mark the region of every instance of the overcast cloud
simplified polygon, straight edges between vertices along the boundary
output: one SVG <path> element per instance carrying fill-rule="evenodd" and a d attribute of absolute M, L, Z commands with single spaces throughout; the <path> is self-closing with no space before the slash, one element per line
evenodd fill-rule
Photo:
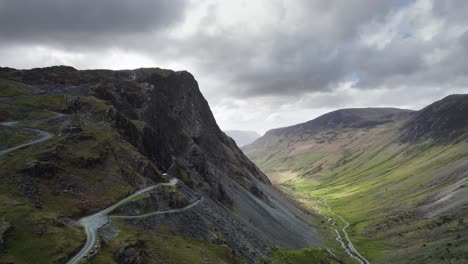
<path fill-rule="evenodd" d="M 262 133 L 269 129 L 309 120 L 331 110 L 347 107 L 389 106 L 418 109 L 450 93 L 468 93 L 468 2 L 453 0 L 406 0 L 390 1 L 368 0 L 287 0 L 226 1 L 204 0 L 99 0 L 0 0 L 0 66 L 27 68 L 66 64 L 80 69 L 101 68 L 119 69 L 145 67 L 163 67 L 193 72 L 222 129 L 255 130 Z"/>

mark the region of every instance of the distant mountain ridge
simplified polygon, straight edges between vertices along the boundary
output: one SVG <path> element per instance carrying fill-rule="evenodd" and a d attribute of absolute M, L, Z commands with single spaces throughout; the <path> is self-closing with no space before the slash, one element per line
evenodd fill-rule
<path fill-rule="evenodd" d="M 348 108 L 329 112 L 310 121 L 287 127 L 269 130 L 266 134 L 270 134 L 281 135 L 293 133 L 312 132 L 317 129 L 336 128 L 360 128 L 371 127 L 397 120 L 397 119 L 406 118 L 412 115 L 415 111 L 395 108 Z"/>
<path fill-rule="evenodd" d="M 335 131 L 339 129 L 368 129 L 380 125 L 405 120 L 409 120 L 417 111 L 394 108 L 349 108 L 347 109 L 342 109 L 330 112 L 309 121 L 287 127 L 272 129 L 266 132 L 265 135 L 248 145 L 241 147 L 247 153 L 252 153 L 252 150 L 259 150 L 268 145 L 274 146 L 279 140 L 290 137 L 298 137 L 302 140 L 320 132 L 327 131 Z"/>
<path fill-rule="evenodd" d="M 224 131 L 227 135 L 234 139 L 234 140 L 240 148 L 241 147 L 245 145 L 247 145 L 253 142 L 257 139 L 261 137 L 258 133 L 254 131 L 234 130 L 227 130 L 225 131 Z"/>

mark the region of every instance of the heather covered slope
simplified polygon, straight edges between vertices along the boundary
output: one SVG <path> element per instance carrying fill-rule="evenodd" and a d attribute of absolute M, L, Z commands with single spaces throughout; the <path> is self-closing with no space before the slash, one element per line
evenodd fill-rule
<path fill-rule="evenodd" d="M 279 185 L 286 191 L 298 197 L 307 197 L 313 206 L 319 198 L 326 200 L 335 213 L 349 222 L 348 233 L 359 252 L 368 259 L 380 263 L 463 263 L 467 261 L 468 230 L 465 225 L 468 218 L 468 126 L 467 95 L 452 95 L 416 112 L 390 110 L 377 110 L 372 121 L 364 125 L 353 125 L 371 115 L 355 117 L 356 110 L 337 116 L 335 111 L 307 123 L 283 129 L 272 130 L 251 145 L 244 147 L 245 153 Z"/>
<path fill-rule="evenodd" d="M 24 128 L 32 128 L 53 134 L 48 140 L 12 151 L 0 157 L 1 196 L 0 213 L 0 262 L 25 263 L 32 259 L 37 263 L 64 263 L 79 250 L 85 239 L 82 229 L 76 226 L 75 220 L 99 211 L 138 190 L 175 177 L 180 180 L 175 188 L 155 191 L 128 205 L 123 212 L 144 212 L 157 209 L 166 204 L 169 208 L 186 205 L 195 196 L 204 198 L 190 210 L 170 215 L 157 215 L 138 220 L 117 220 L 110 225 L 118 231 L 118 236 L 100 240 L 101 248 L 95 259 L 96 263 L 132 263 L 136 259 L 143 259 L 145 263 L 177 263 L 181 262 L 202 263 L 206 260 L 216 263 L 257 263 L 274 257 L 272 245 L 292 249 L 323 245 L 313 226 L 309 226 L 307 215 L 274 190 L 266 176 L 237 148 L 236 144 L 220 130 L 193 76 L 189 73 L 157 69 L 145 69 L 118 71 L 98 70 L 82 71 L 63 66 L 28 70 L 0 69 L 1 84 L 0 122 L 20 121 L 15 128 L 2 126 L 1 150 L 26 142 L 36 137 L 35 133 L 27 133 Z M 173 247 L 180 248 L 176 257 Z"/>
<path fill-rule="evenodd" d="M 247 146 L 243 147 L 244 152 L 275 180 L 274 173 L 283 171 L 306 172 L 313 170 L 321 170 L 334 167 L 345 159 L 346 145 L 351 144 L 358 149 L 363 148 L 359 152 L 364 152 L 365 146 L 372 146 L 379 143 L 371 140 L 384 142 L 385 138 L 393 137 L 396 129 L 413 115 L 413 111 L 397 109 L 368 108 L 366 109 L 347 109 L 339 110 L 326 114 L 308 122 L 288 127 L 270 130 L 264 136 Z M 383 132 L 381 136 L 366 140 L 368 135 Z M 321 156 L 327 156 L 327 160 L 321 160 Z"/>

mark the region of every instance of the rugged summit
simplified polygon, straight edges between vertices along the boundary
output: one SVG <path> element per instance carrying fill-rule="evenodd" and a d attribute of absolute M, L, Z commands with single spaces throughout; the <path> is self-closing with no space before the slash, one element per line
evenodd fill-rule
<path fill-rule="evenodd" d="M 2 200 L 7 202 L 1 206 L 2 220 L 16 230 L 3 240 L 7 254 L 1 260 L 27 264 L 26 258 L 33 257 L 40 263 L 52 261 L 62 263 L 78 251 L 84 238 L 79 227 L 74 227 L 73 220 L 101 210 L 138 189 L 175 177 L 180 180 L 175 189 L 169 188 L 138 197 L 139 201 L 132 201 L 119 213 L 135 213 L 157 208 L 152 202 L 165 200 L 162 204 L 178 207 L 188 205 L 199 197 L 204 197 L 197 205 L 183 212 L 114 222 L 105 234 L 114 234 L 113 229 L 124 233 L 115 237 L 111 235 L 97 258 L 110 258 L 123 263 L 135 263 L 132 259 L 142 259 L 151 264 L 156 255 L 172 264 L 170 249 L 156 251 L 158 240 L 149 236 L 164 237 L 187 244 L 184 250 L 194 251 L 192 239 L 210 244 L 200 246 L 213 253 L 211 261 L 258 263 L 271 257 L 271 245 L 287 248 L 299 248 L 322 245 L 321 240 L 306 220 L 307 216 L 272 187 L 268 179 L 219 128 L 193 76 L 186 71 L 178 72 L 156 68 L 118 71 L 100 70 L 80 71 L 70 67 L 59 66 L 30 70 L 0 69 L 1 92 L 0 113 L 1 122 L 24 120 L 16 126 L 2 128 L 5 141 L 0 142 L 2 150 L 35 137 L 34 131 L 45 131 L 53 136 L 48 140 L 8 153 L 0 158 Z M 220 254 L 222 248 L 228 248 L 230 253 Z M 191 252 L 192 261 L 201 254 Z M 168 228 L 169 233 L 163 232 L 161 228 Z"/>

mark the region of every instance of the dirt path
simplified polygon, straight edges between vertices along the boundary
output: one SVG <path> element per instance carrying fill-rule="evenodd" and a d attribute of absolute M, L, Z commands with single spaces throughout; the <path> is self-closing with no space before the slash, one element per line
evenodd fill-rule
<path fill-rule="evenodd" d="M 109 216 L 108 214 L 120 206 L 131 200 L 133 198 L 137 196 L 148 192 L 159 186 L 173 186 L 177 184 L 178 180 L 174 178 L 168 183 L 162 183 L 152 186 L 148 187 L 137 192 L 123 199 L 111 206 L 97 213 L 87 217 L 80 219 L 78 223 L 83 226 L 86 232 L 87 238 L 86 242 L 82 249 L 67 263 L 70 264 L 76 264 L 90 252 L 93 248 L 97 241 L 97 230 L 104 225 L 109 222 L 109 218 L 131 219 L 148 217 L 154 215 L 165 214 L 185 211 L 193 207 L 199 203 L 202 199 L 202 198 L 191 204 L 183 208 L 178 209 L 174 209 L 162 211 L 158 211 L 151 213 L 142 215 L 134 216 Z"/>
<path fill-rule="evenodd" d="M 16 128 L 24 130 L 32 131 L 36 133 L 40 136 L 39 138 L 26 143 L 25 143 L 0 151 L 0 156 L 2 156 L 11 152 L 15 150 L 27 147 L 36 144 L 43 142 L 53 137 L 55 135 L 53 134 L 42 130 L 22 127 L 17 125 L 18 123 L 22 122 L 35 121 L 33 122 L 44 121 L 54 119 L 65 115 L 62 114 L 54 112 L 52 112 L 55 116 L 47 119 L 35 120 L 14 121 L 10 122 L 6 122 L 0 123 L 0 125 L 10 127 Z"/>
<path fill-rule="evenodd" d="M 154 215 L 158 215 L 172 213 L 180 212 L 185 211 L 195 206 L 204 199 L 202 198 L 199 199 L 186 207 L 185 207 L 177 209 L 163 210 L 145 214 L 141 215 L 129 216 L 116 215 L 108 216 L 112 219 L 137 219 L 149 217 Z"/>

